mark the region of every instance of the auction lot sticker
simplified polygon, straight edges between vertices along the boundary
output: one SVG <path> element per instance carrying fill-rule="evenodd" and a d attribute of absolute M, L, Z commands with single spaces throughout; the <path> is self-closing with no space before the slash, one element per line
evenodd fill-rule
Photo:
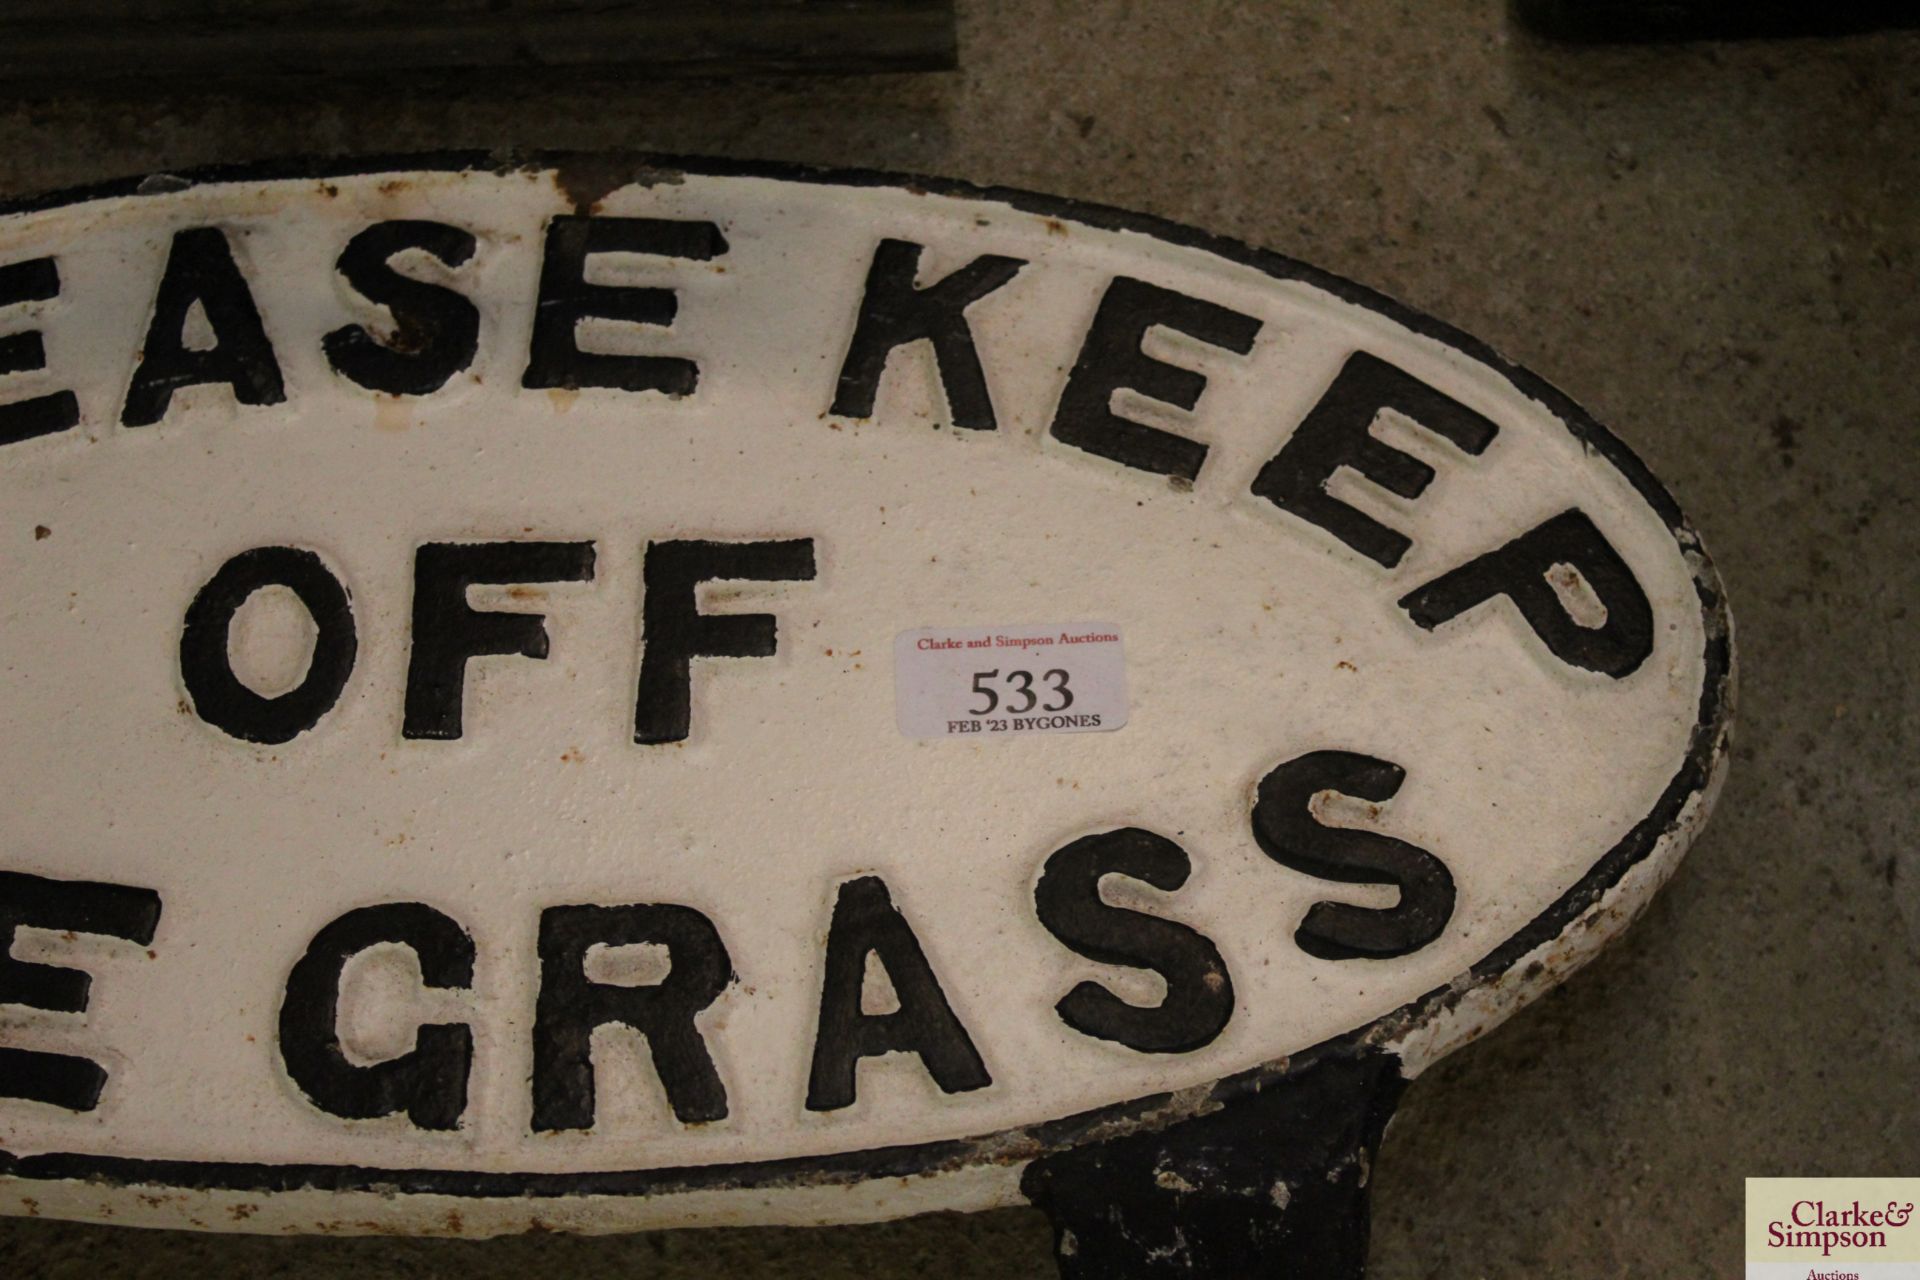
<path fill-rule="evenodd" d="M 1290 260 L 1138 216 L 946 183 L 726 164 L 459 157 L 157 177 L 17 206 L 0 221 L 0 1207 L 11 1212 L 236 1230 L 486 1232 L 856 1219 L 1018 1202 L 1023 1170 L 1080 1144 L 1201 1116 L 1304 1064 L 1367 1051 L 1409 1077 L 1567 975 L 1636 915 L 1705 819 L 1724 754 L 1732 650 L 1717 579 L 1680 511 L 1630 452 L 1551 387 L 1441 324 Z"/>
<path fill-rule="evenodd" d="M 1913 1217 L 1920 1198 L 1920 1178 L 1766 1178 L 1746 1179 L 1746 1280 L 1920 1280 L 1920 1222 Z"/>
<path fill-rule="evenodd" d="M 900 732 L 915 738 L 1117 730 L 1125 725 L 1127 716 L 1123 643 L 1116 625 L 1097 623 L 1003 627 L 933 628 L 903 632 L 895 639 L 896 709 Z"/>

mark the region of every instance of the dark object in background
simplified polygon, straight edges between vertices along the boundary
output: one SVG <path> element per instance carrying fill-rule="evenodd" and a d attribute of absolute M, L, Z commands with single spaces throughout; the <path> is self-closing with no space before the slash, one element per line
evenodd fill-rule
<path fill-rule="evenodd" d="M 1920 27 L 1920 0 L 1511 0 L 1518 23 L 1539 34 L 1570 41 L 1605 42 L 1841 35 L 1894 27 Z"/>
<path fill-rule="evenodd" d="M 99 0 L 6 0 L 0 8 L 0 79 L 73 81 L 96 78 L 206 76 L 265 78 L 487 68 L 628 68 L 659 76 L 946 70 L 957 65 L 953 0 Z"/>

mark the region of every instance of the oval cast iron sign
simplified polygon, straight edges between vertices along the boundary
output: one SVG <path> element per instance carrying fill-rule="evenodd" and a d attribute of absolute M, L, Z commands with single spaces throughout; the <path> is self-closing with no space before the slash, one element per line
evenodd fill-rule
<path fill-rule="evenodd" d="M 1709 808 L 1728 717 L 1729 618 L 1695 534 L 1635 457 L 1559 393 L 1460 334 L 1300 263 L 1138 216 L 957 185 L 724 164 L 452 159 L 159 178 L 20 206 L 0 221 L 0 670 L 0 841 L 0 1197 L 8 1211 L 217 1229 L 452 1232 L 846 1220 L 1014 1202 L 1059 1153 L 1208 1116 L 1318 1063 L 1368 1059 L 1409 1077 L 1560 979 L 1629 920 L 1671 870 Z"/>

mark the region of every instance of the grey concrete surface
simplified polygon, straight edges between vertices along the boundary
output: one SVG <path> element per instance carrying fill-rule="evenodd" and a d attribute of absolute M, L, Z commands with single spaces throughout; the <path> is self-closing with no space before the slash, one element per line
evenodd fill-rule
<path fill-rule="evenodd" d="M 1738 1273 L 1744 1176 L 1766 1174 L 1920 1174 L 1920 835 L 1912 633 L 1920 607 L 1920 35 L 1623 50 L 1558 50 L 1516 35 L 1496 0 L 1365 0 L 1359 4 L 976 0 L 962 5 L 962 72 L 945 76 L 712 83 L 494 76 L 478 80 L 177 91 L 0 90 L 0 196 L 176 166 L 284 155 L 457 147 L 627 147 L 933 172 L 1128 206 L 1222 231 L 1344 273 L 1470 330 L 1565 388 L 1639 451 L 1682 499 L 1721 565 L 1738 619 L 1742 689 L 1737 758 L 1716 819 L 1650 915 L 1592 969 L 1413 1086 L 1376 1169 L 1375 1277 L 1689 1277 Z M 24 1221 L 0 1222 L 0 1272 L 18 1277 L 810 1276 L 1046 1276 L 1050 1236 L 1035 1211 L 844 1229 L 720 1231 L 587 1240 L 540 1237 L 483 1243 L 222 1238 Z"/>

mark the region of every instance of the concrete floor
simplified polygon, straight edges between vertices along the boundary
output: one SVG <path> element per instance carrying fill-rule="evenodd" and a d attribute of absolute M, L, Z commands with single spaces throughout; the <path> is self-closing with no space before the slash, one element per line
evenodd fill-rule
<path fill-rule="evenodd" d="M 1376 1171 L 1375 1277 L 1727 1276 L 1739 1267 L 1743 1177 L 1762 1174 L 1920 1174 L 1920 806 L 1912 628 L 1920 619 L 1920 143 L 1920 34 L 1805 42 L 1590 51 L 1547 47 L 1512 33 L 1498 0 L 1369 0 L 1363 4 L 977 0 L 962 3 L 963 72 L 934 76 L 716 83 L 520 78 L 245 91 L 8 93 L 0 105 L 0 196 L 133 173 L 294 153 L 365 153 L 449 147 L 625 147 L 931 172 L 1138 208 L 1272 247 L 1350 276 L 1464 327 L 1562 386 L 1633 446 L 1671 486 L 1706 537 L 1732 593 L 1743 665 L 1738 757 L 1716 819 L 1649 916 L 1596 966 L 1412 1088 Z M 220 1238 L 25 1221 L 0 1222 L 0 1266 L 9 1276 L 525 1276 L 1046 1276 L 1050 1234 L 1036 1211 L 845 1229 L 730 1231 L 475 1243 Z"/>

